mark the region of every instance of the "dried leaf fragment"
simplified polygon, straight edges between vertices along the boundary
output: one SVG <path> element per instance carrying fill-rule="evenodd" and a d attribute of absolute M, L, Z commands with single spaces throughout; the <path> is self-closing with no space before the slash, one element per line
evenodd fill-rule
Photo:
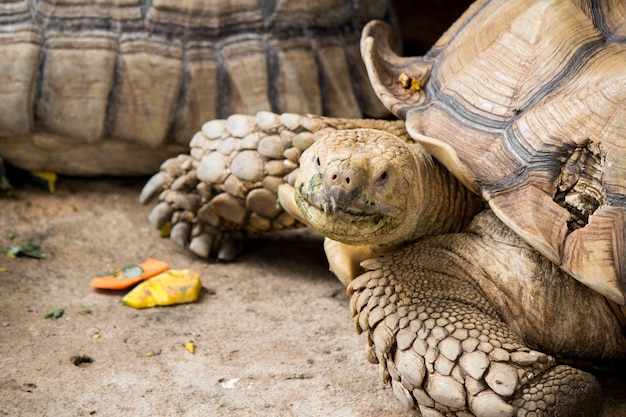
<path fill-rule="evenodd" d="M 407 89 L 413 92 L 416 92 L 421 90 L 421 85 L 420 83 L 416 78 L 412 77 L 405 73 L 401 73 L 398 77 L 398 83 L 405 89 Z"/>
<path fill-rule="evenodd" d="M 188 341 L 183 344 L 184 348 L 192 354 L 196 353 L 195 352 L 195 346 L 193 342 L 192 341 Z"/>
<path fill-rule="evenodd" d="M 63 316 L 63 315 L 65 311 L 65 307 L 53 307 L 49 309 L 44 313 L 43 318 L 45 318 L 55 320 Z"/>
<path fill-rule="evenodd" d="M 13 259 L 19 257 L 28 257 L 37 259 L 41 259 L 46 256 L 43 252 L 41 246 L 29 242 L 24 244 L 18 245 L 13 245 L 8 247 L 0 248 L 0 251 L 4 252 L 8 257 Z"/>

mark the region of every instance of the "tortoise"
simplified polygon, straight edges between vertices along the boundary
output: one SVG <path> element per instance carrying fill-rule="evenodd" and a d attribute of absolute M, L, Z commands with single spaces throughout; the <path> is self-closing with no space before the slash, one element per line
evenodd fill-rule
<path fill-rule="evenodd" d="M 187 151 L 190 138 L 204 121 L 237 113 L 253 114 L 260 110 L 324 114 L 345 117 L 382 117 L 389 114 L 374 94 L 359 53 L 359 36 L 363 25 L 371 19 L 382 19 L 394 23 L 393 10 L 388 0 L 263 1 L 197 0 L 192 2 L 132 0 L 123 2 L 83 0 L 64 2 L 44 1 L 9 1 L 0 3 L 0 78 L 0 156 L 13 165 L 30 170 L 50 170 L 69 175 L 153 175 L 163 160 Z"/>
<path fill-rule="evenodd" d="M 368 360 L 379 364 L 383 381 L 389 383 L 401 403 L 425 416 L 596 416 L 601 406 L 599 386 L 592 375 L 563 363 L 563 359 L 609 360 L 626 358 L 626 146 L 626 9 L 620 1 L 543 0 L 523 1 L 484 0 L 474 3 L 424 57 L 400 58 L 390 48 L 388 27 L 378 21 L 366 25 L 360 46 L 373 86 L 383 102 L 403 122 L 343 119 L 264 113 L 208 122 L 192 141 L 191 155 L 168 161 L 144 189 L 142 200 L 163 192 L 150 220 L 157 228 L 172 220 L 174 240 L 198 254 L 209 255 L 215 240 L 241 232 L 258 233 L 307 224 L 326 234 L 325 247 L 331 268 L 347 286 L 357 332 L 366 334 Z"/>

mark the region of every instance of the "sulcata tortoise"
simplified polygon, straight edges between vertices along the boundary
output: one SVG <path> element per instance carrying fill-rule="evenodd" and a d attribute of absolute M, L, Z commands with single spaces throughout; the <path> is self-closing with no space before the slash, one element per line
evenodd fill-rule
<path fill-rule="evenodd" d="M 382 377 L 403 404 L 425 416 L 586 416 L 600 413 L 599 386 L 590 374 L 558 362 L 563 358 L 597 361 L 626 358 L 626 346 L 626 8 L 621 0 L 599 2 L 591 0 L 485 0 L 476 2 L 422 58 L 399 58 L 389 48 L 389 29 L 379 21 L 367 25 L 362 36 L 361 49 L 371 81 L 384 104 L 407 125 L 392 121 L 352 120 L 268 113 L 211 121 L 191 141 L 191 154 L 167 161 L 143 190 L 142 201 L 161 193 L 150 220 L 158 228 L 172 222 L 172 240 L 203 256 L 222 251 L 240 233 L 254 234 L 307 224 L 327 235 L 325 247 L 332 270 L 347 284 L 357 331 L 366 335 L 368 360 L 379 364 Z"/>
<path fill-rule="evenodd" d="M 371 19 L 383 19 L 393 23 L 393 13 L 388 0 L 327 0 L 315 2 L 299 0 L 207 0 L 187 1 L 157 0 L 74 0 L 65 2 L 11 0 L 0 2 L 0 153 L 0 157 L 19 167 L 32 170 L 49 170 L 72 175 L 153 175 L 164 159 L 187 151 L 189 139 L 204 121 L 237 113 L 253 114 L 261 110 L 323 114 L 345 117 L 380 117 L 388 114 L 371 89 L 359 52 L 359 36 L 363 25 Z"/>

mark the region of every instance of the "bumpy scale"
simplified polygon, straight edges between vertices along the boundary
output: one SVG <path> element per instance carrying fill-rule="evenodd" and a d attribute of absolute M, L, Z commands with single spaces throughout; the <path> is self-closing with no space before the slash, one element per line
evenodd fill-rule
<path fill-rule="evenodd" d="M 550 328 L 546 318 L 563 322 L 555 327 L 570 327 L 568 314 L 578 317 L 569 307 L 557 315 L 548 316 L 554 303 L 582 303 L 593 306 L 591 315 L 601 323 L 606 313 L 604 299 L 580 284 L 569 287 L 573 280 L 559 273 L 549 285 L 539 288 L 533 276 L 517 285 L 515 281 L 524 271 L 513 271 L 506 282 L 498 282 L 475 260 L 508 254 L 501 250 L 502 242 L 478 235 L 470 228 L 467 233 L 428 239 L 381 258 L 362 263 L 368 272 L 351 283 L 348 290 L 352 297 L 351 307 L 358 333 L 366 331 L 369 348 L 368 360 L 380 364 L 383 380 L 391 383 L 395 395 L 409 408 L 418 407 L 424 416 L 466 416 L 468 411 L 477 416 L 572 416 L 597 415 L 600 396 L 599 387 L 591 375 L 568 366 L 558 365 L 553 357 L 529 348 L 528 341 L 537 346 L 540 341 L 534 339 L 532 326 L 555 335 L 563 329 Z M 509 285 L 521 291 L 524 285 L 532 285 L 536 291 L 554 292 L 553 286 L 562 285 L 565 289 L 561 299 L 556 300 L 534 297 L 529 302 L 536 310 L 537 318 L 510 322 L 513 327 L 523 332 L 515 333 L 503 321 L 502 305 L 509 309 L 524 309 L 515 302 L 507 300 Z M 523 250 L 515 256 L 537 257 L 533 250 L 511 235 L 512 252 Z M 608 332 L 614 339 L 614 353 L 619 353 L 619 343 L 626 343 L 615 320 Z M 491 227 L 498 221 L 489 211 L 474 222 L 479 226 L 484 222 Z M 597 344 L 591 340 L 583 342 L 591 349 L 604 349 L 600 337 Z M 596 329 L 598 324 L 586 316 L 583 328 Z"/>

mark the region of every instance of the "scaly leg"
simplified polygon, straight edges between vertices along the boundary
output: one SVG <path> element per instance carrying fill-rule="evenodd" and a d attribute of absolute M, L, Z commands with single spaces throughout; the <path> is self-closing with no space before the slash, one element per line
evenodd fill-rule
<path fill-rule="evenodd" d="M 352 295 L 351 308 L 358 333 L 367 333 L 369 361 L 380 364 L 383 381 L 390 383 L 396 396 L 409 408 L 419 408 L 423 416 L 591 416 L 599 414 L 600 387 L 592 375 L 570 367 L 558 365 L 553 357 L 535 350 L 541 348 L 578 356 L 586 356 L 586 352 L 578 351 L 579 346 L 594 345 L 597 352 L 616 357 L 624 354 L 626 344 L 619 320 L 606 309 L 606 300 L 564 274 L 547 279 L 537 273 L 549 269 L 537 254 L 500 223 L 490 212 L 485 212 L 470 228 L 471 233 L 444 235 L 426 239 L 391 254 L 362 263 L 367 272 L 349 284 L 348 291 Z M 543 332 L 566 333 L 571 326 L 567 323 L 556 323 L 553 328 L 541 329 L 547 322 L 569 320 L 577 323 L 577 334 L 556 334 L 550 339 Z M 505 299 L 517 288 L 530 285 L 538 287 L 526 291 L 527 299 Z M 554 304 L 571 304 L 571 311 L 565 309 L 557 316 L 549 317 L 544 315 L 554 313 Z M 553 292 L 561 296 L 542 300 L 533 298 L 533 293 L 544 294 Z M 584 300 L 586 304 L 584 314 L 571 314 Z M 485 230 L 496 227 L 504 230 L 485 236 Z M 511 319 L 510 312 L 517 312 L 518 318 Z M 590 329 L 600 327 L 597 334 Z"/>

